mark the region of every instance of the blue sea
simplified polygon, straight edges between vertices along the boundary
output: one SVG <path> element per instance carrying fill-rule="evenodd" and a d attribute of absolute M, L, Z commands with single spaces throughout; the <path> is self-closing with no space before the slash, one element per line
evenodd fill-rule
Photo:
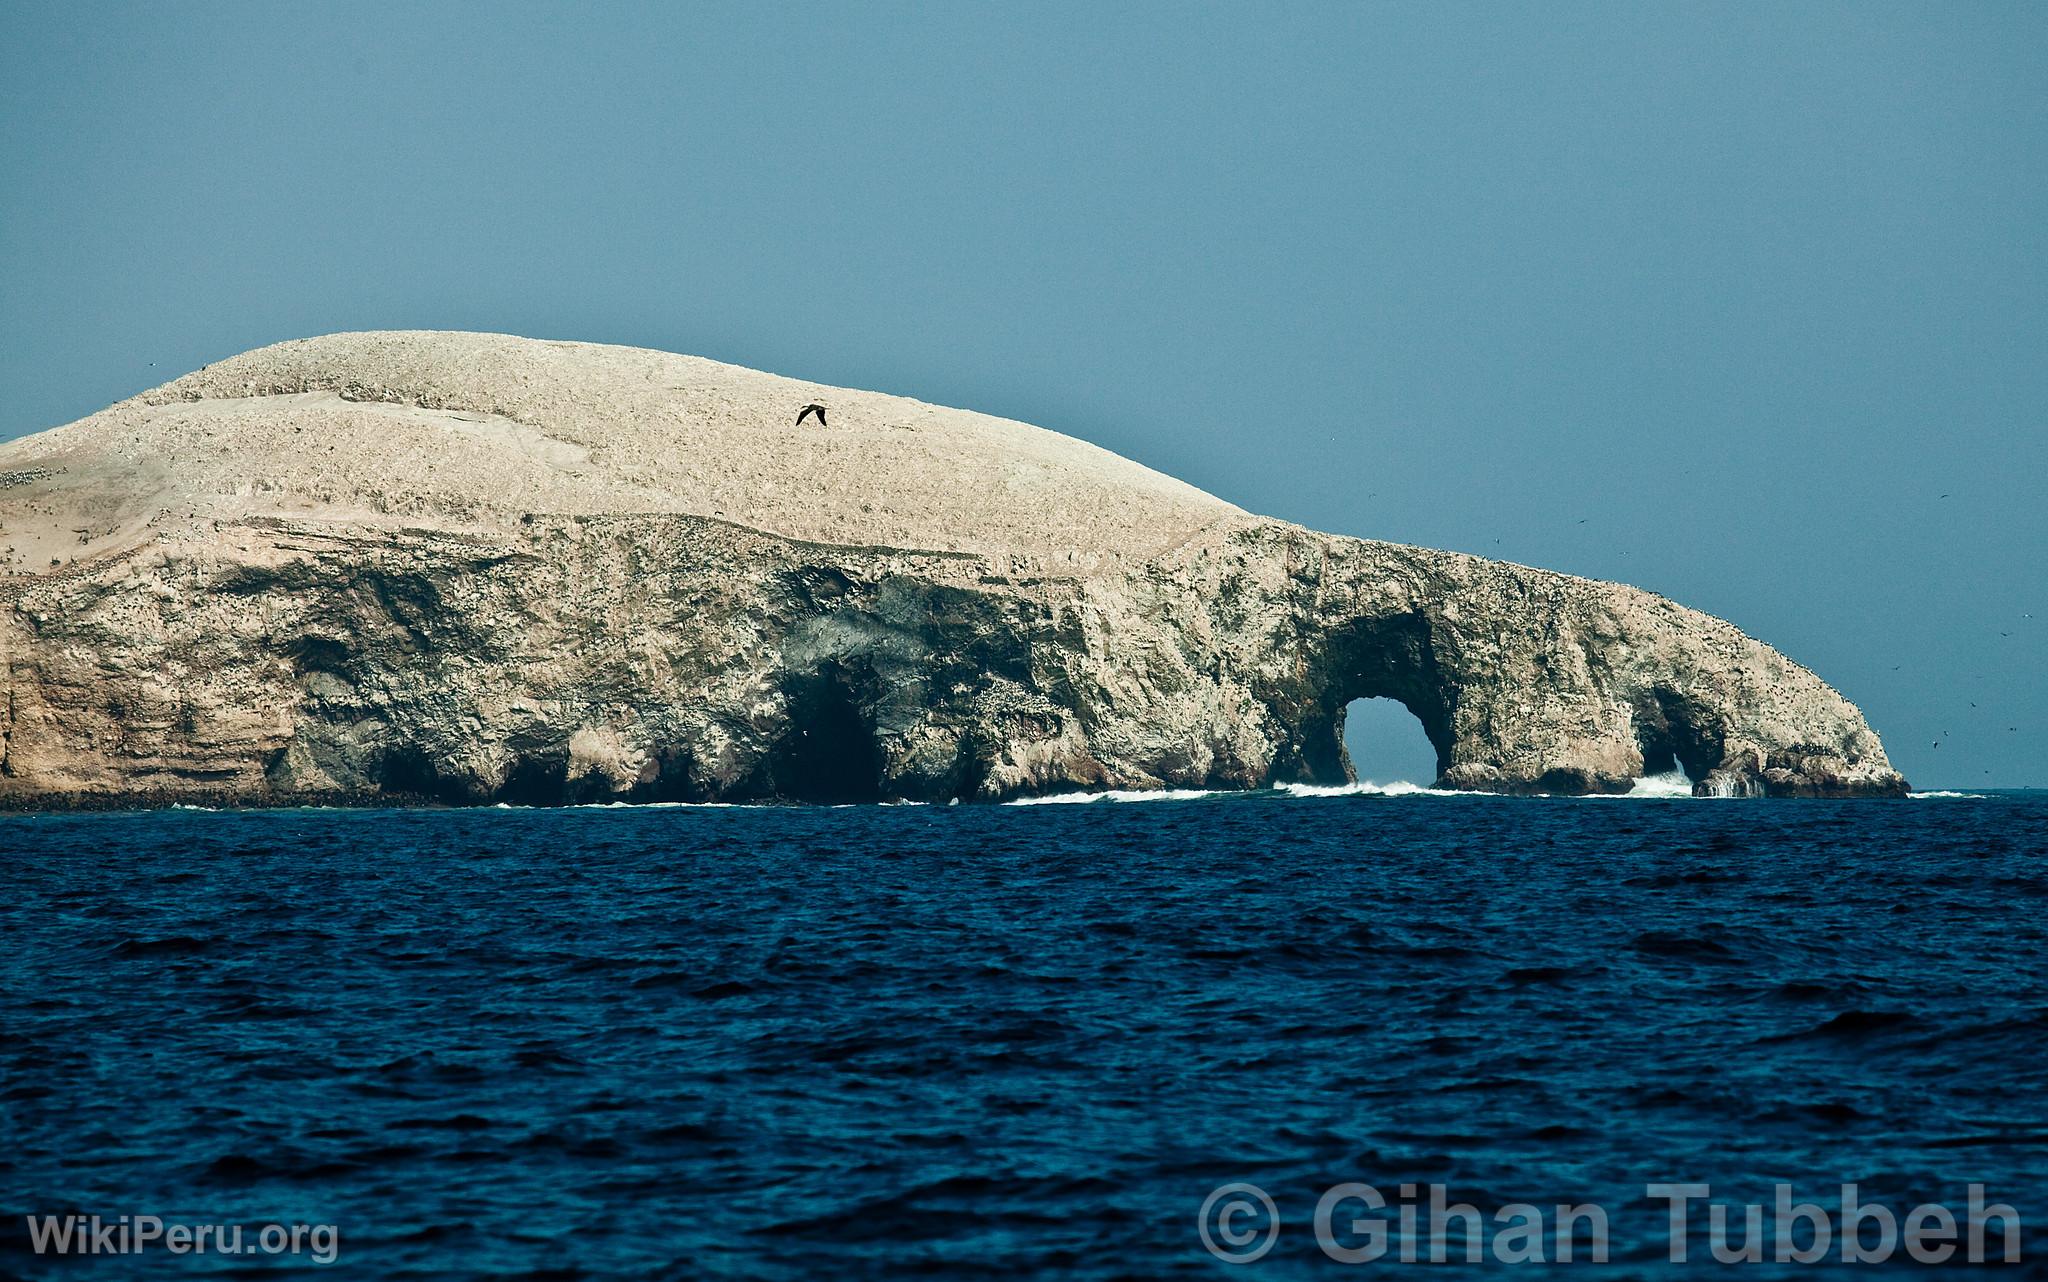
<path fill-rule="evenodd" d="M 1335 1184 L 1369 1184 L 1396 1214 L 1437 1186 L 1482 1214 L 1488 1253 L 1502 1205 L 1600 1204 L 1612 1219 L 1609 1264 L 1547 1267 L 1588 1277 L 1815 1276 L 1831 1268 L 1710 1261 L 1705 1208 L 1725 1202 L 1735 1233 L 1781 1182 L 1832 1212 L 1847 1181 L 1867 1204 L 1966 1208 L 1969 1185 L 2018 1212 L 2023 1262 L 1970 1275 L 2042 1276 L 2048 1238 L 2048 793 L 1988 793 L 1863 802 L 1488 798 L 1395 791 L 1287 792 L 1024 806 L 204 812 L 1 816 L 0 1273 L 23 1277 L 215 1276 L 281 1272 L 352 1278 L 1274 1278 L 1532 1271 L 1466 1255 L 1467 1220 L 1442 1234 L 1451 1263 L 1338 1265 L 1316 1237 L 1317 1202 Z M 330 1227 L 332 1263 L 297 1254 L 34 1254 L 29 1216 Z M 1672 1263 L 1661 1183 L 1700 1183 L 1687 1264 Z M 1353 1249 L 1367 1205 L 1353 1197 L 1331 1223 Z M 1272 1210 L 1211 1200 L 1226 1185 L 1255 1185 Z M 1255 1263 L 1221 1263 L 1204 1236 L 1229 1252 L 1270 1241 Z"/>

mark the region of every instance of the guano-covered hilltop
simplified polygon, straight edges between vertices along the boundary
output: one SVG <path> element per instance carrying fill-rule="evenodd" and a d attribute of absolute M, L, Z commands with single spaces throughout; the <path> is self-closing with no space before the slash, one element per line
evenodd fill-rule
<path fill-rule="evenodd" d="M 1728 624 L 1643 591 L 1459 554 L 1330 535 L 1258 516 L 1095 446 L 1018 422 L 645 350 L 458 332 L 339 334 L 270 346 L 208 367 L 80 421 L 0 446 L 0 657 L 8 682 L 0 729 L 0 806 L 438 801 L 984 799 L 1091 788 L 1242 787 L 1349 779 L 1341 719 L 1350 699 L 1388 695 L 1416 713 L 1438 753 L 1441 786 L 1501 792 L 1613 792 L 1678 763 L 1705 793 L 1896 796 L 1906 788 L 1858 710 L 1813 674 Z"/>

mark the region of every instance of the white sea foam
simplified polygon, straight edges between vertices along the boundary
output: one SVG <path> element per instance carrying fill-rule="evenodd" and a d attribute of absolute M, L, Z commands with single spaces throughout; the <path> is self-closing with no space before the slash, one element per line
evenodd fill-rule
<path fill-rule="evenodd" d="M 1404 780 L 1381 782 L 1364 780 L 1344 785 L 1278 784 L 1269 790 L 1119 789 L 1090 792 L 1072 792 L 1016 798 L 1002 804 L 1014 806 L 1179 801 L 1258 796 L 1310 799 L 1355 796 L 1390 797 L 1425 796 L 1439 797 L 1482 796 L 1486 794 L 1434 788 Z M 1629 792 L 1614 794 L 1585 794 L 1583 800 L 1661 799 L 1693 799 L 1693 783 L 1681 770 L 1637 779 Z M 580 804 L 577 809 L 762 809 L 787 808 L 779 803 L 680 802 L 671 801 L 634 803 L 616 801 Z M 1909 793 L 1912 799 L 1983 799 L 1983 795 L 1947 789 Z M 860 808 L 869 804 L 884 806 L 924 806 L 936 803 L 899 799 L 876 803 L 839 804 L 828 808 Z M 499 802 L 492 809 L 533 809 Z M 197 810 L 210 808 L 180 804 L 173 808 Z M 949 798 L 944 804 L 957 806 L 959 798 Z"/>
<path fill-rule="evenodd" d="M 1003 804 L 1012 805 L 1076 804 L 1102 802 L 1126 802 L 1191 800 L 1220 795 L 1210 790 L 1164 789 L 1160 790 L 1109 790 L 1097 792 L 1061 793 L 1015 799 Z"/>
<path fill-rule="evenodd" d="M 1675 771 L 1638 778 L 1630 791 L 1625 796 L 1637 798 L 1690 798 L 1694 795 L 1692 782 L 1683 771 Z"/>
<path fill-rule="evenodd" d="M 1276 790 L 1291 796 L 1306 798 L 1349 796 L 1412 796 L 1416 795 L 1445 796 L 1464 795 L 1453 791 L 1436 789 L 1406 781 L 1397 780 L 1384 783 L 1364 780 L 1344 785 L 1316 785 L 1285 783 L 1276 786 Z"/>

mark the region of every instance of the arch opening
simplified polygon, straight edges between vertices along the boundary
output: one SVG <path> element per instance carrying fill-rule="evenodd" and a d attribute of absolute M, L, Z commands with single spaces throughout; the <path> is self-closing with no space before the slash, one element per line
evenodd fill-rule
<path fill-rule="evenodd" d="M 1454 742 L 1452 723 L 1456 689 L 1437 669 L 1428 621 L 1416 614 L 1350 620 L 1326 633 L 1325 645 L 1302 670 L 1298 755 L 1284 764 L 1306 783 L 1339 784 L 1356 781 L 1362 773 L 1375 781 L 1435 782 L 1449 770 Z M 1361 772 L 1346 744 L 1347 737 L 1355 739 L 1366 768 Z M 1383 761 L 1380 748 L 1393 747 L 1398 756 Z M 1417 731 L 1427 748 L 1415 748 Z"/>
<path fill-rule="evenodd" d="M 1342 744 L 1355 779 L 1379 783 L 1406 782 L 1427 786 L 1438 778 L 1443 769 L 1436 746 L 1431 742 L 1420 719 L 1400 701 L 1387 697 L 1364 697 L 1351 700 L 1340 712 Z"/>

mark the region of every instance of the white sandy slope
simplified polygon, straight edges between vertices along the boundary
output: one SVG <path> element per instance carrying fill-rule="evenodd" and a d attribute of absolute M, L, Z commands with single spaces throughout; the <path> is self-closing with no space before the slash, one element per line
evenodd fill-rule
<path fill-rule="evenodd" d="M 0 446 L 0 554 L 12 574 L 36 574 L 158 536 L 190 537 L 255 516 L 501 531 L 528 514 L 678 513 L 717 518 L 801 540 L 1006 555 L 1074 571 L 1104 561 L 1143 558 L 1242 511 L 1191 486 L 1072 437 L 1021 423 L 890 395 L 830 387 L 683 355 L 633 348 L 469 332 L 354 332 L 280 343 L 214 364 L 77 422 Z M 801 405 L 826 404 L 829 426 L 795 425 Z"/>

